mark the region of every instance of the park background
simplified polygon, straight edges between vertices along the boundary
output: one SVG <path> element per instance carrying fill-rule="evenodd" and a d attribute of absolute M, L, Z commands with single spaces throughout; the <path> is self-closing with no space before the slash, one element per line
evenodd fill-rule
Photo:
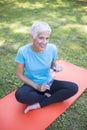
<path fill-rule="evenodd" d="M 19 87 L 21 83 L 17 80 L 16 73 L 16 68 L 15 57 L 17 53 L 19 47 L 20 47 L 30 42 L 29 33 L 30 26 L 35 22 L 38 21 L 44 21 L 49 23 L 52 28 L 52 33 L 51 37 L 50 42 L 55 44 L 57 46 L 59 57 L 59 59 L 67 61 L 79 66 L 87 69 L 87 0 L 42 0 L 44 1 L 38 0 L 0 0 L 0 98 L 4 97 L 6 95 Z M 52 125 L 47 128 L 47 130 L 87 130 L 87 92 L 86 90 L 81 96 L 74 104 L 55 121 Z"/>

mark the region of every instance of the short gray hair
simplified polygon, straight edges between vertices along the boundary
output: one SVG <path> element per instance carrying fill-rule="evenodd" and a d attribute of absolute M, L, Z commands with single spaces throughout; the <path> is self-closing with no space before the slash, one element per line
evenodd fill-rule
<path fill-rule="evenodd" d="M 32 34 L 34 39 L 35 38 L 36 38 L 39 33 L 47 31 L 50 33 L 51 33 L 51 28 L 48 23 L 44 22 L 37 22 L 33 24 L 30 30 L 30 34 Z"/>

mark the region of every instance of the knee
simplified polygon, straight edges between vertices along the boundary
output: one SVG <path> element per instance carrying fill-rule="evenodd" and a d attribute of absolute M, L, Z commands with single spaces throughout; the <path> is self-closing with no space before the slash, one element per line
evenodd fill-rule
<path fill-rule="evenodd" d="M 19 94 L 18 89 L 15 93 L 15 97 L 17 100 L 18 102 L 20 98 L 20 92 Z"/>
<path fill-rule="evenodd" d="M 15 93 L 15 97 L 17 101 L 23 103 L 22 98 L 23 96 L 19 90 L 19 88 Z"/>
<path fill-rule="evenodd" d="M 76 83 L 72 83 L 70 87 L 72 94 L 72 96 L 76 94 L 78 91 L 78 85 Z"/>

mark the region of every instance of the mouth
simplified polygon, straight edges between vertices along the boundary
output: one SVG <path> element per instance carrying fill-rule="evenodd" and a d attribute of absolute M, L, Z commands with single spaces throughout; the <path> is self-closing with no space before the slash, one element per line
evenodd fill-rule
<path fill-rule="evenodd" d="M 40 44 L 40 48 L 43 48 L 43 50 L 46 46 L 46 44 Z"/>

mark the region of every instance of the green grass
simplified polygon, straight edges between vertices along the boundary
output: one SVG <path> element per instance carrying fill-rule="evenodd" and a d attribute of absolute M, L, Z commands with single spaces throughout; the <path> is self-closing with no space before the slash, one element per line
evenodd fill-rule
<path fill-rule="evenodd" d="M 63 60 L 65 60 L 82 67 L 87 69 L 87 4 L 86 0 L 43 0 L 45 1 L 37 0 L 4 0 L 0 0 L 0 96 L 1 98 L 9 93 L 15 89 L 19 87 L 20 83 L 17 79 L 15 71 L 15 62 L 14 62 L 17 51 L 19 47 L 26 44 L 30 42 L 29 35 L 29 29 L 33 22 L 38 21 L 44 21 L 48 22 L 51 26 L 53 31 L 51 37 L 50 42 L 54 43 L 57 46 L 59 54 L 59 58 Z M 87 128 L 87 90 L 74 104 L 55 121 L 47 130 L 86 130 Z"/>

